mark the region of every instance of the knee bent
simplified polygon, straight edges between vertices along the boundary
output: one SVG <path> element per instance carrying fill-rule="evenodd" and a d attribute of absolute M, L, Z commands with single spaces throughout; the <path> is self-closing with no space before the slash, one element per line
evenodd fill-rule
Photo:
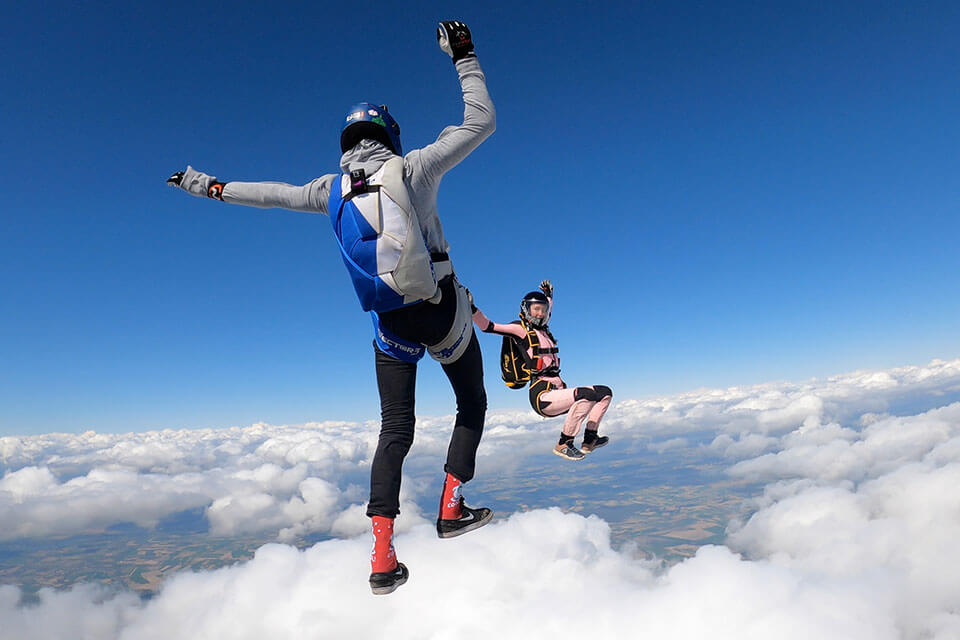
<path fill-rule="evenodd" d="M 592 387 L 576 387 L 574 394 L 574 399 L 578 401 L 581 400 L 587 400 L 593 402 L 598 402 L 608 397 L 612 397 L 612 391 L 609 387 L 602 385 L 595 385 Z"/>

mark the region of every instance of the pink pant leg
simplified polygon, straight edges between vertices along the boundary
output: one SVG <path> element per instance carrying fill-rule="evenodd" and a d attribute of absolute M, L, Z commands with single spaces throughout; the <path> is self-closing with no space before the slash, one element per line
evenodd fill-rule
<path fill-rule="evenodd" d="M 540 395 L 540 402 L 543 409 L 543 413 L 550 417 L 562 415 L 568 411 L 575 403 L 574 397 L 575 389 L 569 388 L 563 388 L 561 389 L 553 389 Z"/>
<path fill-rule="evenodd" d="M 581 424 L 597 403 L 586 399 L 575 400 L 576 388 L 565 388 L 546 392 L 540 396 L 541 402 L 545 404 L 544 413 L 552 417 L 568 413 L 562 430 L 565 435 L 575 436 L 579 433 Z"/>
<path fill-rule="evenodd" d="M 562 430 L 565 436 L 575 436 L 579 433 L 581 424 L 596 403 L 588 400 L 580 400 L 575 401 L 567 416 Z"/>
<path fill-rule="evenodd" d="M 592 407 L 587 415 L 586 428 L 594 431 L 598 430 L 599 424 L 610 404 L 612 397 L 610 396 L 605 396 Z"/>

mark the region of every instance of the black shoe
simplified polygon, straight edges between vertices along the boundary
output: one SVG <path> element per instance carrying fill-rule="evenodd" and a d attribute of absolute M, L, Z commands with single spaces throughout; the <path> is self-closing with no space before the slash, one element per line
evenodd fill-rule
<path fill-rule="evenodd" d="M 605 436 L 599 436 L 597 439 L 589 443 L 585 442 L 582 444 L 580 449 L 582 453 L 587 454 L 591 453 L 594 449 L 599 448 L 606 445 L 609 441 L 609 437 Z"/>
<path fill-rule="evenodd" d="M 465 505 L 462 495 L 460 501 L 461 518 L 457 519 L 437 519 L 437 530 L 439 538 L 450 538 L 458 536 L 481 527 L 491 521 L 493 517 L 493 512 L 487 508 L 472 509 Z"/>
<path fill-rule="evenodd" d="M 398 562 L 397 566 L 393 571 L 373 573 L 370 576 L 369 581 L 372 592 L 376 595 L 383 595 L 391 593 L 408 580 L 409 572 L 403 563 Z"/>

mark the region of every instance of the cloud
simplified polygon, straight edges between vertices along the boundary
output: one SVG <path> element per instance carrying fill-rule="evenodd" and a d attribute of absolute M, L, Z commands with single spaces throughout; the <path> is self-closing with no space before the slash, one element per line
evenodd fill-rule
<path fill-rule="evenodd" d="M 960 402 L 912 417 L 887 417 L 876 421 L 859 431 L 833 423 L 824 425 L 812 420 L 805 421 L 799 428 L 783 437 L 776 452 L 770 453 L 735 464 L 729 469 L 732 475 L 765 481 L 775 478 L 803 477 L 829 481 L 846 480 L 856 482 L 925 458 L 956 450 L 960 433 Z"/>
<path fill-rule="evenodd" d="M 960 491 L 960 402 L 912 416 L 866 416 L 859 429 L 807 420 L 801 427 L 781 438 L 777 451 L 732 465 L 730 474 L 768 482 L 763 495 L 755 500 L 756 512 L 746 520 L 732 524 L 726 544 L 750 558 L 762 559 L 790 569 L 813 573 L 832 580 L 882 581 L 898 626 L 907 631 L 906 637 L 960 637 L 960 573 L 949 568 L 960 567 Z"/>
<path fill-rule="evenodd" d="M 75 533 L 121 522 L 132 522 L 149 528 L 168 515 L 196 508 L 205 508 L 212 534 L 223 535 L 270 531 L 284 539 L 326 529 L 349 504 L 364 500 L 358 484 L 375 442 L 375 432 L 339 423 L 314 423 L 297 427 L 279 427 L 260 424 L 241 429 L 168 431 L 124 434 L 54 434 L 25 438 L 3 438 L 0 446 L 6 471 L 0 483 L 0 519 L 13 525 L 0 528 L 0 539 Z"/>
<path fill-rule="evenodd" d="M 741 434 L 781 435 L 797 428 L 808 418 L 846 423 L 868 414 L 906 414 L 960 400 L 960 359 L 949 361 L 935 360 L 924 366 L 909 366 L 883 371 L 862 371 L 798 383 L 776 382 L 722 389 L 703 389 L 669 396 L 620 402 L 610 414 L 612 423 L 630 433 L 652 437 L 676 437 L 682 433 L 699 433 L 728 434 L 736 440 Z"/>
<path fill-rule="evenodd" d="M 520 513 L 462 538 L 441 542 L 427 525 L 397 537 L 400 556 L 411 568 L 411 581 L 389 597 L 372 597 L 366 584 L 365 565 L 356 561 L 369 550 L 366 539 L 325 541 L 303 551 L 283 545 L 264 545 L 250 562 L 210 572 L 179 574 L 168 581 L 158 597 L 139 605 L 123 594 L 110 598 L 86 585 L 67 592 L 43 591 L 39 606 L 16 608 L 14 592 L 0 590 L 0 613 L 5 621 L 0 638 L 76 638 L 76 628 L 89 629 L 89 639 L 156 640 L 174 637 L 251 639 L 285 638 L 485 638 L 493 634 L 505 638 L 614 638 L 633 637 L 781 639 L 837 638 L 881 640 L 901 637 L 889 577 L 833 576 L 765 561 L 747 561 L 724 547 L 703 546 L 696 556 L 661 572 L 652 564 L 610 547 L 609 529 L 602 520 L 549 509 Z"/>
<path fill-rule="evenodd" d="M 673 449 L 683 448 L 688 446 L 688 440 L 685 438 L 674 438 L 649 444 L 648 443 L 648 448 L 653 451 L 660 453 Z"/>
<path fill-rule="evenodd" d="M 332 534 L 335 522 L 340 532 L 365 499 L 370 460 L 376 447 L 378 424 L 333 421 L 291 426 L 261 424 L 225 429 L 175 430 L 120 434 L 80 433 L 0 438 L 0 520 L 15 524 L 0 528 L 0 540 L 82 532 L 126 521 L 149 527 L 166 517 L 187 510 L 203 508 L 213 535 L 264 533 L 285 542 L 310 533 Z M 935 405 L 960 394 L 960 360 L 882 371 L 861 371 L 826 379 L 698 391 L 659 398 L 618 402 L 609 411 L 603 427 L 624 448 L 635 442 L 656 453 L 705 445 L 705 451 L 734 462 L 733 475 L 758 480 L 795 475 L 856 480 L 867 475 L 871 464 L 895 465 L 946 437 L 945 425 L 911 424 L 909 434 L 885 428 L 889 410 L 905 403 Z M 517 467 L 524 458 L 546 452 L 560 427 L 560 419 L 543 420 L 531 411 L 493 411 L 489 415 L 479 455 L 481 468 L 488 476 Z M 418 417 L 417 438 L 406 463 L 404 511 L 414 514 L 403 526 L 413 526 L 419 513 L 418 498 L 437 489 L 422 480 L 440 474 L 453 416 Z M 897 457 L 884 454 L 886 448 L 900 453 Z"/>
<path fill-rule="evenodd" d="M 213 571 L 175 574 L 154 599 L 144 602 L 83 584 L 66 591 L 41 590 L 37 606 L 17 606 L 21 593 L 14 587 L 0 587 L 0 638 L 86 638 L 95 639 L 373 637 L 419 638 L 466 637 L 544 638 L 589 637 L 926 639 L 947 640 L 960 636 L 960 533 L 960 363 L 936 361 L 927 366 L 853 374 L 799 384 L 778 383 L 619 403 L 610 410 L 607 428 L 625 450 L 635 445 L 655 451 L 684 450 L 724 460 L 731 475 L 765 485 L 745 517 L 730 524 L 724 546 L 702 546 L 694 556 L 668 567 L 643 558 L 629 545 L 614 549 L 606 521 L 549 508 L 505 515 L 480 531 L 454 540 L 439 540 L 414 498 L 433 489 L 429 480 L 415 472 L 404 486 L 404 517 L 397 536 L 398 555 L 411 569 L 411 581 L 389 597 L 373 598 L 365 582 L 370 541 L 363 506 L 365 468 L 375 441 L 374 425 L 335 424 L 147 434 L 54 436 L 0 442 L 7 470 L 0 484 L 2 522 L 18 522 L 18 535 L 33 535 L 49 526 L 48 512 L 76 505 L 62 515 L 76 525 L 107 521 L 112 513 L 147 522 L 168 510 L 203 501 L 212 526 L 223 533 L 267 527 L 283 539 L 318 530 L 342 537 L 301 550 L 281 544 L 264 545 L 251 561 Z M 558 424 L 514 412 L 492 414 L 482 452 L 489 470 L 543 450 Z M 451 422 L 446 418 L 422 419 L 408 466 L 427 469 L 441 461 Z"/>

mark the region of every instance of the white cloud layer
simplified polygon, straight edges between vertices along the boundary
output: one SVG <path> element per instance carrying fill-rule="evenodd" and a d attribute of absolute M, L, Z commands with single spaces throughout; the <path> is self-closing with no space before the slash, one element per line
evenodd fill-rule
<path fill-rule="evenodd" d="M 244 428 L 187 430 L 118 434 L 82 433 L 0 438 L 0 523 L 0 541 L 26 537 L 76 533 L 129 521 L 149 528 L 171 514 L 203 507 L 213 534 L 266 533 L 284 541 L 312 533 L 346 533 L 361 526 L 354 513 L 366 497 L 369 464 L 376 445 L 377 423 L 324 422 L 295 426 L 254 425 Z M 733 461 L 751 459 L 733 470 L 744 477 L 766 478 L 770 465 L 795 475 L 862 475 L 870 461 L 865 449 L 914 447 L 922 450 L 931 438 L 945 438 L 945 427 L 911 426 L 918 433 L 880 438 L 881 426 L 869 426 L 898 405 L 924 400 L 931 407 L 940 398 L 960 397 L 960 360 L 883 371 L 861 372 L 801 383 L 776 383 L 719 390 L 703 390 L 660 398 L 617 402 L 608 413 L 604 428 L 621 443 L 636 441 L 657 452 L 692 446 L 700 434 L 710 434 L 710 451 Z M 515 467 L 523 457 L 547 451 L 559 428 L 559 419 L 542 420 L 532 412 L 491 412 L 479 453 L 480 476 Z M 440 477 L 453 417 L 419 417 L 416 439 L 405 466 Z M 412 482 L 405 490 L 401 528 L 415 524 L 418 510 L 414 503 L 420 492 L 438 490 Z M 862 425 L 875 434 L 868 445 L 857 436 Z M 818 460 L 810 459 L 803 443 L 817 447 Z M 816 438 L 829 440 L 827 449 Z"/>
<path fill-rule="evenodd" d="M 624 638 L 837 639 L 956 638 L 960 621 L 948 608 L 957 605 L 957 594 L 938 584 L 913 597 L 905 596 L 898 567 L 870 566 L 823 569 L 766 559 L 746 560 L 722 546 L 703 546 L 694 557 L 663 571 L 610 547 L 608 526 L 601 520 L 550 509 L 517 514 L 467 537 L 439 541 L 429 526 L 421 525 L 397 537 L 402 559 L 411 567 L 411 580 L 388 598 L 369 594 L 364 565 L 357 560 L 369 550 L 366 539 L 328 540 L 303 551 L 284 545 L 263 546 L 252 561 L 212 572 L 179 574 L 168 581 L 159 596 L 142 605 L 127 594 L 108 595 L 88 585 L 64 592 L 43 591 L 40 605 L 16 609 L 17 592 L 11 587 L 0 587 L 1 638 L 164 640 L 178 638 L 253 640 L 319 638 L 487 638 Z"/>
<path fill-rule="evenodd" d="M 554 509 L 515 514 L 462 538 L 441 541 L 418 513 L 410 495 L 433 488 L 416 481 L 405 487 L 409 517 L 397 540 L 398 554 L 411 570 L 411 581 L 389 597 L 371 597 L 366 582 L 369 541 L 362 509 L 366 469 L 375 441 L 375 425 L 333 424 L 106 436 L 99 434 L 0 439 L 5 474 L 0 484 L 0 522 L 13 523 L 14 537 L 56 532 L 56 519 L 65 518 L 76 529 L 124 519 L 148 524 L 177 509 L 204 506 L 214 531 L 237 532 L 262 527 L 288 537 L 318 530 L 342 536 L 301 551 L 285 545 L 265 545 L 252 561 L 216 571 L 178 574 L 148 603 L 83 585 L 66 592 L 41 591 L 39 605 L 18 608 L 19 590 L 0 586 L 0 638 L 74 638 L 138 640 L 157 638 L 377 638 L 582 637 L 932 639 L 960 639 L 960 401 L 960 360 L 924 366 L 853 374 L 799 384 L 778 383 L 619 403 L 610 410 L 607 431 L 625 448 L 634 442 L 656 452 L 682 447 L 727 460 L 731 475 L 766 484 L 749 518 L 731 524 L 725 546 L 702 546 L 696 555 L 665 570 L 611 544 L 607 523 Z M 486 472 L 548 447 L 558 421 L 538 421 L 523 413 L 492 414 L 481 454 Z M 410 463 L 439 465 L 449 432 L 449 418 L 423 419 Z"/>

